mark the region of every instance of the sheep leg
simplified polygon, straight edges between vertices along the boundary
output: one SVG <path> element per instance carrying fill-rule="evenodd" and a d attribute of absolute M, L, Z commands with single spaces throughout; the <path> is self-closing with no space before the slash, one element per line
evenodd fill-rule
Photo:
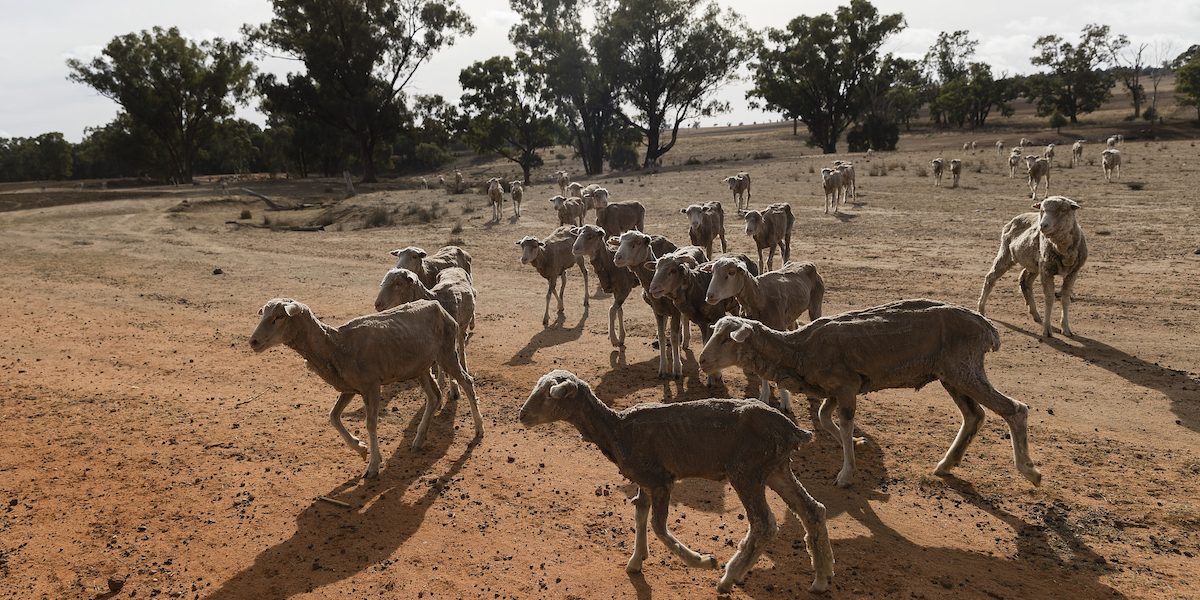
<path fill-rule="evenodd" d="M 1062 305 L 1061 312 L 1061 328 L 1063 335 L 1070 337 L 1073 335 L 1069 325 L 1068 312 L 1069 306 L 1072 300 L 1074 284 L 1078 276 L 1079 270 L 1063 278 L 1060 301 Z"/>
<path fill-rule="evenodd" d="M 789 391 L 780 386 L 778 391 L 780 395 L 781 410 L 786 414 L 793 414 L 793 410 Z"/>
<path fill-rule="evenodd" d="M 557 314 L 562 314 L 565 312 L 564 301 L 565 287 L 567 279 L 565 270 L 560 276 L 561 281 L 557 295 Z M 585 306 L 587 299 L 587 288 L 585 284 L 584 289 Z"/>
<path fill-rule="evenodd" d="M 582 273 L 583 281 L 583 305 L 585 308 L 589 306 L 589 301 L 588 272 L 582 259 L 579 259 L 578 263 L 577 263 Z M 565 273 L 564 275 L 564 286 L 565 284 Z"/>
<path fill-rule="evenodd" d="M 724 230 L 719 235 L 721 242 L 722 253 L 728 253 L 726 240 Z M 711 252 L 709 257 L 711 260 Z"/>
<path fill-rule="evenodd" d="M 758 399 L 761 402 L 769 405 L 771 391 L 769 381 L 765 378 L 760 379 L 760 393 Z"/>
<path fill-rule="evenodd" d="M 950 395 L 959 409 L 963 419 L 959 432 L 944 457 L 938 464 L 934 472 L 937 476 L 949 475 L 951 470 L 960 464 L 967 448 L 977 435 L 985 419 L 985 414 L 982 407 L 975 401 L 944 381 L 942 385 Z"/>
<path fill-rule="evenodd" d="M 548 327 L 549 308 L 550 300 L 554 292 L 555 277 L 548 278 L 548 289 L 546 294 L 544 315 L 543 320 L 543 327 Z"/>
<path fill-rule="evenodd" d="M 451 378 L 466 394 L 474 423 L 476 438 L 482 437 L 484 430 L 483 420 L 478 406 L 477 399 L 472 377 L 460 363 L 457 356 L 443 356 L 439 362 L 445 361 L 449 367 L 444 367 L 442 371 L 448 371 Z"/>
<path fill-rule="evenodd" d="M 1042 323 L 1042 319 L 1038 312 L 1032 286 L 1034 280 L 1038 277 L 1038 273 L 1027 270 L 1023 270 L 1020 279 L 1020 288 L 1029 310 L 1031 317 L 1035 323 Z"/>
<path fill-rule="evenodd" d="M 837 405 L 836 399 L 830 397 L 823 399 L 818 411 L 819 420 L 823 428 L 833 436 L 835 440 L 841 441 L 841 431 L 839 426 L 832 420 L 832 414 Z"/>
<path fill-rule="evenodd" d="M 671 489 L 669 485 L 658 489 L 651 490 L 650 497 L 652 512 L 650 522 L 653 530 L 660 541 L 688 567 L 717 569 L 719 565 L 717 559 L 711 554 L 702 555 L 693 551 L 671 534 L 667 527 L 667 519 L 669 511 Z"/>
<path fill-rule="evenodd" d="M 638 494 L 632 500 L 635 510 L 635 537 L 634 552 L 626 566 L 627 573 L 637 573 L 641 571 L 643 562 L 648 555 L 647 523 L 650 510 L 650 495 L 639 488 Z"/>
<path fill-rule="evenodd" d="M 329 416 L 331 424 L 347 444 L 352 449 L 359 453 L 364 460 L 368 460 L 369 448 L 347 430 L 343 423 L 341 416 L 347 404 L 353 397 L 355 393 L 351 392 L 349 393 L 341 393 L 330 412 Z"/>
<path fill-rule="evenodd" d="M 1042 475 L 1034 465 L 1028 451 L 1028 405 L 1017 401 L 996 390 L 987 379 L 980 364 L 976 369 L 972 369 L 973 374 L 954 384 L 965 395 L 1001 416 L 1007 422 L 1014 454 L 1014 464 L 1021 474 L 1036 486 L 1040 485 Z"/>
<path fill-rule="evenodd" d="M 418 378 L 424 391 L 426 397 L 426 401 L 422 418 L 419 424 L 413 441 L 411 445 L 411 450 L 418 450 L 424 443 L 427 430 L 433 414 L 437 408 L 441 403 L 441 397 L 440 390 L 426 368 Z M 368 429 L 369 434 L 372 431 Z"/>
<path fill-rule="evenodd" d="M 977 304 L 977 309 L 980 314 L 985 314 L 986 303 L 998 279 L 1014 266 L 1016 261 L 1009 250 L 1007 243 L 1002 242 L 1000 250 L 994 260 L 991 268 L 985 278 L 984 285 Z"/>
<path fill-rule="evenodd" d="M 366 426 L 369 448 L 369 459 L 367 471 L 362 478 L 367 479 L 377 478 L 382 461 L 378 443 L 377 431 L 379 407 L 381 403 L 380 390 L 379 386 L 375 386 L 373 390 L 368 390 L 362 394 L 364 400 L 366 416 Z M 424 371 L 428 378 L 428 370 Z"/>
<path fill-rule="evenodd" d="M 781 497 L 792 511 L 800 520 L 806 531 L 805 543 L 810 555 L 815 578 L 808 591 L 812 593 L 820 593 L 826 591 L 831 581 L 834 561 L 829 534 L 827 530 L 825 506 L 811 496 L 791 471 L 787 463 L 783 463 L 768 476 L 767 485 Z"/>
<path fill-rule="evenodd" d="M 854 452 L 856 443 L 853 437 L 855 408 L 855 398 L 852 393 L 844 397 L 838 395 L 837 400 L 841 436 L 841 440 L 844 456 L 844 464 L 836 479 L 835 486 L 844 488 L 850 486 L 854 478 L 856 469 Z"/>
<path fill-rule="evenodd" d="M 768 259 L 766 265 L 768 271 L 773 270 L 773 263 L 774 257 L 776 253 L 776 245 L 772 244 L 769 249 Z"/>
<path fill-rule="evenodd" d="M 690 324 L 691 324 L 687 317 L 680 315 L 680 324 L 682 335 L 682 344 L 679 348 L 685 348 L 690 346 L 690 331 L 691 333 Z"/>
<path fill-rule="evenodd" d="M 741 583 L 766 548 L 767 543 L 773 538 L 778 529 L 774 516 L 766 500 L 765 489 L 761 483 L 739 481 L 735 486 L 749 521 L 748 532 L 738 545 L 737 550 L 726 566 L 725 572 L 720 580 L 717 588 L 719 593 L 728 593 L 736 583 Z"/>
<path fill-rule="evenodd" d="M 668 320 L 668 316 L 663 314 L 655 314 L 657 330 L 657 337 L 659 344 L 660 355 L 658 377 L 661 379 L 666 375 L 668 367 L 668 351 L 667 346 L 668 338 L 666 330 Z"/>
<path fill-rule="evenodd" d="M 1053 337 L 1052 324 L 1052 312 L 1055 300 L 1055 288 L 1054 275 L 1043 271 L 1040 274 L 1045 306 L 1044 310 L 1045 318 L 1043 322 L 1043 337 L 1048 338 Z M 1064 326 L 1064 335 L 1069 335 L 1065 325 Z"/>
<path fill-rule="evenodd" d="M 672 371 L 673 378 L 678 379 L 682 378 L 681 343 L 681 337 L 686 336 L 681 331 L 681 325 L 686 326 L 687 322 L 678 312 L 674 312 L 670 317 L 670 324 L 671 344 L 669 357 L 671 361 Z"/>

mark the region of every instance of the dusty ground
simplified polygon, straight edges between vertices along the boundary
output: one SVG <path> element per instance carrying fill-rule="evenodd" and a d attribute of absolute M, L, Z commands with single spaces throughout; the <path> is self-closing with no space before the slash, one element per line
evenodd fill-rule
<path fill-rule="evenodd" d="M 623 571 L 632 543 L 632 488 L 600 454 L 563 423 L 525 431 L 514 418 L 536 379 L 555 367 L 574 370 L 614 407 L 750 393 L 739 373 L 726 373 L 727 388 L 706 389 L 696 374 L 697 340 L 686 353 L 684 381 L 657 380 L 650 311 L 635 294 L 626 305 L 631 332 L 624 353 L 612 350 L 606 336 L 608 298 L 596 295 L 585 312 L 578 274 L 569 276 L 566 311 L 546 330 L 540 324 L 545 282 L 519 264 L 513 242 L 525 235 L 545 236 L 556 223 L 544 182 L 528 191 L 523 217 L 492 222 L 481 195 L 417 190 L 409 179 L 372 188 L 330 210 L 271 213 L 247 195 L 225 200 L 211 187 L 123 191 L 11 189 L 0 198 L 19 210 L 0 213 L 0 256 L 5 276 L 0 298 L 0 406 L 6 437 L 0 457 L 0 596 L 27 598 L 713 598 L 719 573 L 685 568 L 655 540 L 641 576 Z M 1197 268 L 1200 151 L 1188 140 L 1127 142 L 1122 180 L 1106 185 L 1093 142 L 1079 168 L 1054 168 L 1051 190 L 1078 200 L 1091 252 L 1073 307 L 1074 338 L 1041 340 L 1018 295 L 1015 272 L 1003 278 L 989 305 L 1004 342 L 986 361 L 994 385 L 1031 406 L 1031 450 L 1046 479 L 1035 489 L 1014 470 L 1002 421 L 993 415 L 953 478 L 930 475 L 958 428 L 959 415 L 941 387 L 873 393 L 859 401 L 859 478 L 848 491 L 832 487 L 841 451 L 824 431 L 793 458 L 798 477 L 828 509 L 837 565 L 832 598 L 1194 598 L 1200 595 L 1200 436 Z M 718 178 L 744 169 L 753 173 L 753 206 L 788 200 L 797 215 L 793 257 L 815 262 L 828 284 L 825 315 L 920 295 L 973 307 L 1004 222 L 1031 205 L 1023 179 L 1009 179 L 989 136 L 976 154 L 960 152 L 963 136 L 906 136 L 900 152 L 857 157 L 859 198 L 837 216 L 822 214 L 818 171 L 830 160 L 798 145 L 787 126 L 688 132 L 661 172 L 597 177 L 616 200 L 636 199 L 648 206 L 648 230 L 686 241 L 680 206 L 699 200 L 730 200 Z M 467 407 L 448 402 L 435 419 L 424 451 L 408 450 L 422 394 L 412 385 L 389 386 L 380 431 L 386 464 L 378 481 L 360 481 L 364 465 L 326 422 L 335 394 L 287 347 L 253 355 L 246 344 L 261 305 L 272 297 L 294 296 L 334 325 L 368 312 L 392 249 L 412 245 L 434 249 L 454 240 L 473 254 L 480 313 L 468 356 L 488 430 L 474 445 Z M 670 524 L 683 542 L 727 561 L 745 530 L 740 503 L 725 484 L 687 480 L 678 486 Z M 802 598 L 812 575 L 799 523 L 772 498 L 782 531 L 732 598 Z M 335 202 L 337 182 L 253 182 L 249 187 L 289 202 Z M 935 189 L 925 170 L 934 156 L 967 160 L 961 187 Z M 325 232 L 277 231 L 234 226 L 244 207 L 254 215 L 241 223 L 305 224 L 338 218 Z M 1056 133 L 1030 129 L 1004 135 L 1046 140 L 1105 137 L 1107 130 Z M 503 164 L 478 161 L 461 165 L 473 182 L 513 170 Z M 752 243 L 731 218 L 731 249 L 750 252 Z M 375 211 L 393 219 L 390 227 L 358 228 Z M 800 401 L 798 423 L 816 430 L 810 407 Z M 346 414 L 352 430 L 363 427 L 361 404 Z M 95 202 L 62 205 L 57 194 L 79 194 Z"/>

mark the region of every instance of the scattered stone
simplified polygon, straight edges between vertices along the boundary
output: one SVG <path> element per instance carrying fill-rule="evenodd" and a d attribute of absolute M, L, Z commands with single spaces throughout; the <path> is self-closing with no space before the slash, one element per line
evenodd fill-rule
<path fill-rule="evenodd" d="M 223 270 L 220 268 L 216 268 L 213 272 L 214 275 L 219 275 L 223 274 Z"/>
<path fill-rule="evenodd" d="M 122 589 L 125 583 L 125 577 L 121 575 L 115 575 L 110 577 L 109 577 L 107 582 L 110 592 L 117 593 Z"/>

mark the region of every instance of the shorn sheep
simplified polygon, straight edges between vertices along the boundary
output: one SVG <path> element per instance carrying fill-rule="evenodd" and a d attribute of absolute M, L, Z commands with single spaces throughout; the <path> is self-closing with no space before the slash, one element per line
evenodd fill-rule
<path fill-rule="evenodd" d="M 751 179 L 749 173 L 740 171 L 737 175 L 724 178 L 722 181 L 726 183 L 733 194 L 733 198 L 737 207 L 738 211 L 748 210 L 751 193 Z"/>
<path fill-rule="evenodd" d="M 1010 178 L 1015 178 L 1015 174 L 1022 158 L 1021 155 L 1022 149 L 1018 146 L 1013 148 L 1008 159 L 1010 170 Z"/>
<path fill-rule="evenodd" d="M 523 197 L 523 186 L 521 180 L 511 181 L 510 184 L 511 194 L 514 207 L 514 217 L 520 217 L 520 208 Z"/>
<path fill-rule="evenodd" d="M 1117 179 L 1120 179 L 1121 161 L 1121 154 L 1119 150 L 1111 149 L 1107 149 L 1102 152 L 1102 165 L 1107 182 L 1111 182 L 1113 172 L 1115 168 Z"/>
<path fill-rule="evenodd" d="M 501 217 L 501 211 L 503 200 L 503 191 L 500 178 L 492 177 L 488 182 L 488 187 L 487 194 L 491 205 L 493 209 L 493 221 L 499 221 Z"/>
<path fill-rule="evenodd" d="M 1084 144 L 1084 140 L 1078 140 L 1072 144 L 1071 164 L 1072 168 L 1082 161 L 1082 156 Z"/>
<path fill-rule="evenodd" d="M 931 168 L 935 187 L 941 186 L 941 182 L 944 166 L 944 160 L 941 158 L 936 158 L 931 161 Z"/>
<path fill-rule="evenodd" d="M 389 251 L 391 255 L 397 257 L 397 262 L 394 268 L 406 269 L 415 273 L 427 288 L 431 288 L 437 284 L 438 273 L 445 269 L 455 267 L 462 268 L 470 276 L 472 256 L 460 247 L 451 245 L 442 247 L 433 256 L 427 256 L 427 252 L 418 247 L 411 246 L 401 249 Z"/>
<path fill-rule="evenodd" d="M 959 159 L 952 159 L 949 166 L 952 179 L 952 188 L 957 188 L 958 186 L 962 169 L 962 161 Z"/>
<path fill-rule="evenodd" d="M 645 231 L 645 207 L 637 201 L 609 202 L 609 192 L 604 188 L 597 188 L 590 195 L 596 211 L 596 225 L 600 226 L 610 235 L 619 235 L 626 231 L 631 230 Z"/>
<path fill-rule="evenodd" d="M 843 189 L 842 196 L 842 204 L 846 203 L 848 197 L 852 195 L 856 202 L 857 199 L 856 180 L 853 163 L 839 160 L 834 162 L 834 167 L 841 173 Z"/>
<path fill-rule="evenodd" d="M 985 417 L 982 406 L 990 409 L 1007 421 L 1017 470 L 1036 486 L 1042 479 L 1028 452 L 1028 406 L 1000 393 L 988 381 L 983 362 L 985 353 L 999 349 L 1001 339 L 995 326 L 980 314 L 955 305 L 927 299 L 913 299 L 818 319 L 793 332 L 778 331 L 753 320 L 726 316 L 718 322 L 698 361 L 703 372 L 712 372 L 738 365 L 791 391 L 823 399 L 818 413 L 821 424 L 843 446 L 844 462 L 835 482 L 838 487 L 851 486 L 855 473 L 853 429 L 857 395 L 894 388 L 920 388 L 933 381 L 940 381 L 962 413 L 963 423 L 953 443 L 933 473 L 947 476 L 961 461 L 966 450 L 981 428 Z M 831 416 L 837 408 L 840 424 L 835 424 Z"/>
<path fill-rule="evenodd" d="M 633 289 L 639 285 L 639 281 L 629 269 L 616 266 L 613 262 L 614 251 L 607 246 L 607 234 L 597 225 L 585 225 L 571 229 L 571 233 L 577 237 L 571 249 L 574 255 L 589 258 L 594 273 L 603 292 L 612 294 L 613 298 L 609 313 L 609 340 L 614 347 L 623 347 L 626 334 L 623 317 L 623 304 Z M 674 245 L 667 242 L 673 250 Z M 667 241 L 660 236 L 660 240 Z"/>
<path fill-rule="evenodd" d="M 745 233 L 754 239 L 758 255 L 759 272 L 764 272 L 772 268 L 776 249 L 778 248 L 783 262 L 790 260 L 790 249 L 794 218 L 789 203 L 773 203 L 761 211 L 747 211 L 742 215 L 746 222 Z M 763 248 L 769 249 L 767 261 L 763 261 Z"/>
<path fill-rule="evenodd" d="M 584 205 L 582 199 L 573 197 L 568 198 L 561 195 L 557 195 L 549 199 L 553 204 L 559 218 L 560 225 L 576 226 L 583 225 Z"/>
<path fill-rule="evenodd" d="M 1048 160 L 1032 154 L 1025 156 L 1028 176 L 1028 186 L 1032 193 L 1032 199 L 1036 200 L 1037 194 L 1041 179 L 1045 178 L 1046 184 L 1043 193 L 1043 198 L 1047 197 L 1050 184 L 1050 165 Z"/>
<path fill-rule="evenodd" d="M 1002 157 L 1005 144 L 1004 140 L 998 140 L 995 145 L 998 157 Z"/>
<path fill-rule="evenodd" d="M 1075 214 L 1080 207 L 1077 203 L 1065 197 L 1055 195 L 1031 206 L 1039 211 L 1021 214 L 1011 220 L 1002 230 L 1000 248 L 986 277 L 978 303 L 978 311 L 984 315 L 987 300 L 998 279 L 1018 263 L 1023 269 L 1020 278 L 1020 288 L 1034 322 L 1043 323 L 1043 337 L 1052 337 L 1051 314 L 1055 298 L 1055 276 L 1062 276 L 1061 297 L 1061 330 L 1064 335 L 1071 336 L 1068 314 L 1074 285 L 1088 254 L 1086 240 Z M 1040 276 L 1045 304 L 1045 321 L 1039 315 L 1033 295 L 1033 281 Z"/>
<path fill-rule="evenodd" d="M 567 185 L 570 183 L 567 171 L 560 170 L 556 172 L 556 180 L 558 185 L 560 189 L 560 194 L 566 195 L 567 191 Z"/>
<path fill-rule="evenodd" d="M 577 265 L 583 276 L 583 305 L 585 309 L 589 306 L 588 285 L 588 273 L 582 257 L 575 256 L 571 250 L 577 237 L 572 234 L 570 227 L 560 227 L 543 241 L 531 236 L 527 236 L 514 243 L 521 248 L 520 264 L 533 266 L 538 273 L 548 281 L 543 322 L 543 327 L 549 326 L 549 307 L 551 296 L 556 295 L 558 315 L 564 313 L 564 304 L 563 295 L 566 283 L 566 273 L 572 265 Z M 561 279 L 561 285 L 555 294 L 555 279 Z"/>
<path fill-rule="evenodd" d="M 1053 166 L 1055 154 L 1055 144 L 1051 143 L 1045 148 L 1043 152 L 1043 156 L 1049 163 L 1051 167 Z"/>
<path fill-rule="evenodd" d="M 648 292 L 652 283 L 654 271 L 646 265 L 655 261 L 660 255 L 654 246 L 655 238 L 640 231 L 632 230 L 624 233 L 618 238 L 610 238 L 609 243 L 616 244 L 618 248 L 613 258 L 616 266 L 629 269 L 636 276 L 643 288 L 643 299 L 651 308 L 655 318 L 659 353 L 658 378 L 670 377 L 682 378 L 681 347 L 688 344 L 689 329 L 683 321 L 681 313 L 670 298 L 654 298 Z"/>
<path fill-rule="evenodd" d="M 574 426 L 585 440 L 594 444 L 639 491 L 632 501 L 635 508 L 635 536 L 633 553 L 625 568 L 628 573 L 640 573 L 648 553 L 647 522 L 667 549 L 689 567 L 716 569 L 719 561 L 712 555 L 700 555 L 672 535 L 667 524 L 673 486 L 678 479 L 694 478 L 729 482 L 743 505 L 750 529 L 727 564 L 716 589 L 725 594 L 743 580 L 779 529 L 765 495 L 768 487 L 781 497 L 806 530 L 805 541 L 816 576 L 808 591 L 818 594 L 828 589 L 833 575 L 834 558 L 827 528 L 825 507 L 809 494 L 790 469 L 790 454 L 812 439 L 812 434 L 796 426 L 788 417 L 760 403 L 726 399 L 711 399 L 671 403 L 642 403 L 618 413 L 597 398 L 588 384 L 566 370 L 555 370 L 540 378 L 520 411 L 520 421 L 526 428 L 562 420 Z"/>
<path fill-rule="evenodd" d="M 440 392 L 430 373 L 430 368 L 435 365 L 457 382 L 465 392 L 469 401 L 477 439 L 483 435 L 483 421 L 478 408 L 472 379 L 460 365 L 456 347 L 458 323 L 437 301 L 419 300 L 380 312 L 352 319 L 340 327 L 331 327 L 318 320 L 306 305 L 287 298 L 269 300 L 258 312 L 263 316 L 250 338 L 250 348 L 259 353 L 279 345 L 289 346 L 304 358 L 306 366 L 338 391 L 339 395 L 329 415 L 330 421 L 346 443 L 369 462 L 364 478 L 376 478 L 382 462 L 377 435 L 377 427 L 382 385 L 415 379 L 419 380 L 426 397 L 424 412 L 411 446 L 418 450 L 423 444 L 432 415 L 441 402 Z M 364 400 L 368 441 L 366 445 L 347 430 L 342 421 L 342 412 L 356 393 Z"/>
<path fill-rule="evenodd" d="M 721 252 L 727 252 L 727 245 L 725 236 L 724 213 L 721 203 L 717 201 L 709 201 L 701 205 L 693 204 L 679 210 L 681 213 L 687 216 L 689 223 L 689 237 L 692 245 L 704 248 L 707 256 L 712 256 L 715 239 L 719 236 L 721 243 Z"/>
<path fill-rule="evenodd" d="M 822 181 L 825 198 L 825 213 L 828 214 L 831 204 L 835 213 L 838 212 L 839 199 L 841 199 L 844 189 L 842 174 L 840 171 L 834 168 L 822 168 Z"/>

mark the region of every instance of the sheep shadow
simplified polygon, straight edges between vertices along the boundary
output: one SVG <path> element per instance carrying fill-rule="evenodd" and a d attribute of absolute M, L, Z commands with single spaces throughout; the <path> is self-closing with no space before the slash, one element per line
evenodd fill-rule
<path fill-rule="evenodd" d="M 563 328 L 566 318 L 564 313 L 558 313 L 550 325 L 532 336 L 529 341 L 508 360 L 503 364 L 507 366 L 517 366 L 531 364 L 535 353 L 540 350 L 575 341 L 581 338 L 589 312 L 589 308 L 585 307 L 578 323 L 570 328 Z"/>
<path fill-rule="evenodd" d="M 860 216 L 855 214 L 850 214 L 839 211 L 837 212 L 831 213 L 833 217 L 843 223 L 846 223 L 858 218 Z"/>
<path fill-rule="evenodd" d="M 1046 340 L 1041 338 L 1040 333 L 1028 331 L 1005 322 L 992 319 L 1010 330 L 1039 340 L 1064 353 L 1105 369 L 1135 385 L 1160 392 L 1169 398 L 1171 411 L 1175 414 L 1180 425 L 1200 434 L 1200 390 L 1200 382 L 1189 376 L 1186 372 L 1165 368 L 1137 357 L 1097 340 L 1076 334 L 1070 338 L 1077 346 L 1057 337 Z"/>
<path fill-rule="evenodd" d="M 449 482 L 461 471 L 477 445 L 473 441 L 439 477 L 430 481 L 422 497 L 406 501 L 405 490 L 413 487 L 447 452 L 453 440 L 457 402 L 448 400 L 430 424 L 425 448 L 414 452 L 407 450 L 419 422 L 420 412 L 408 421 L 401 440 L 377 479 L 361 484 L 357 477 L 334 488 L 325 496 L 351 503 L 352 509 L 316 501 L 297 515 L 296 530 L 291 537 L 263 550 L 251 565 L 238 572 L 205 598 L 211 599 L 284 598 L 312 591 L 348 578 L 374 565 L 386 570 L 390 565 L 389 559 L 420 527 L 428 511 Z M 347 449 L 348 459 L 354 455 Z"/>

